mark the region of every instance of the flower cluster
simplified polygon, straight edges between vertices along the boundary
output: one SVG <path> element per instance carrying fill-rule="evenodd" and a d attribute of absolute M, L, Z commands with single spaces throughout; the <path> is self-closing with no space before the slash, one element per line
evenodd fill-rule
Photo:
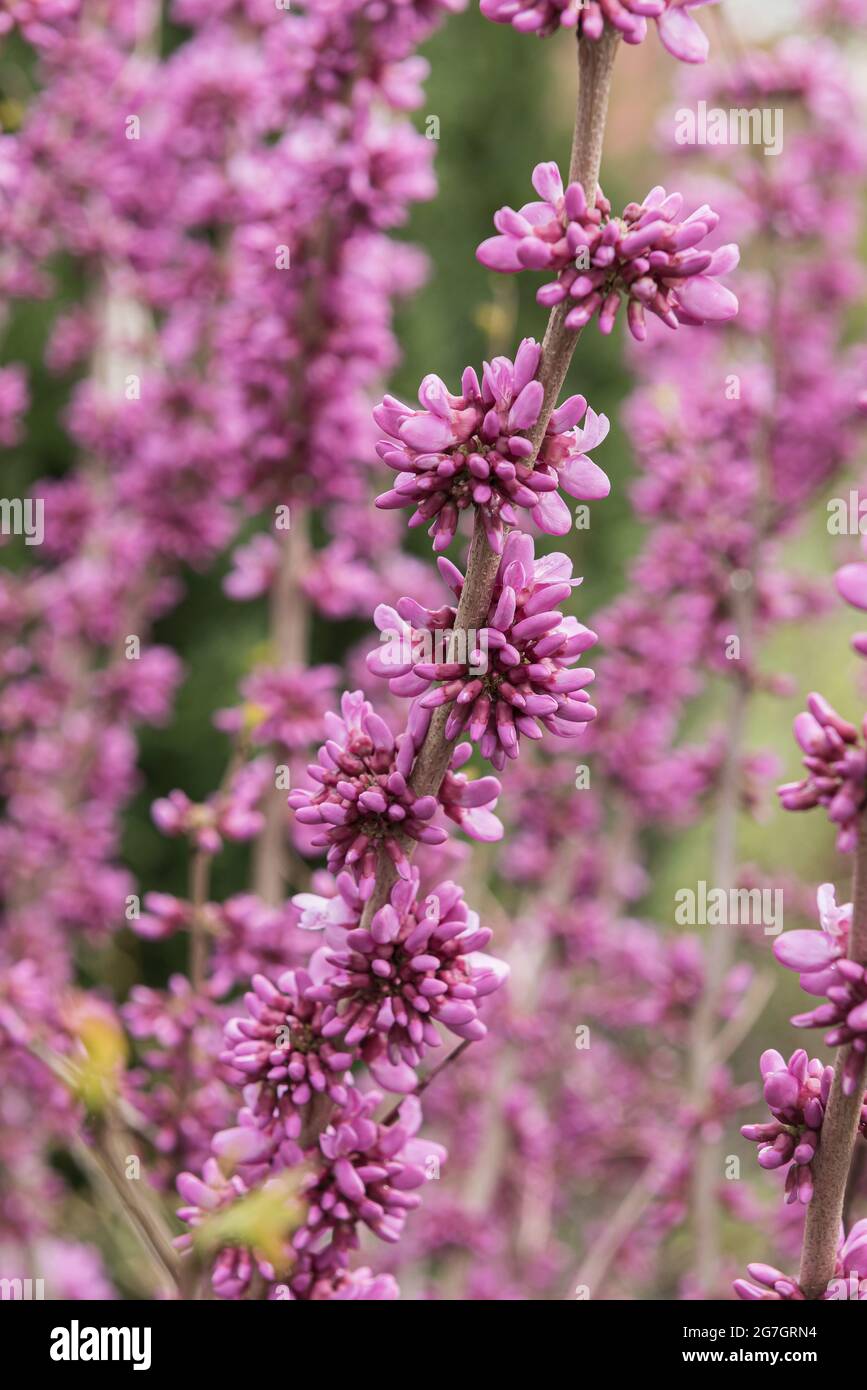
<path fill-rule="evenodd" d="M 783 965 L 799 973 L 801 986 L 807 993 L 822 997 L 825 1001 L 809 1011 L 794 1016 L 791 1021 L 797 1028 L 829 1028 L 825 1038 L 827 1046 L 851 1045 L 843 1071 L 844 1094 L 853 1094 L 863 1072 L 864 1059 L 867 1054 L 867 970 L 846 956 L 852 911 L 851 903 L 837 908 L 832 885 L 824 885 L 819 891 L 819 906 L 822 931 L 800 930 L 785 932 L 774 944 L 774 954 Z"/>
<path fill-rule="evenodd" d="M 648 19 L 653 19 L 665 48 L 676 58 L 689 63 L 703 63 L 710 52 L 707 38 L 689 10 L 715 0 L 481 0 L 481 12 L 492 21 L 511 25 L 520 32 L 533 33 L 541 37 L 552 34 L 560 27 L 577 27 L 581 37 L 593 41 L 600 39 L 607 24 L 619 33 L 627 44 L 640 44 L 646 36 Z"/>
<path fill-rule="evenodd" d="M 357 1052 L 337 1049 L 323 1032 L 323 1011 L 309 999 L 314 980 L 304 971 L 287 971 L 273 983 L 262 975 L 254 975 L 245 1002 L 248 1014 L 231 1019 L 225 1029 L 226 1048 L 220 1059 L 259 1087 L 255 1102 L 250 1107 L 255 1127 L 267 1133 L 278 1149 L 285 1139 L 296 1141 L 301 1133 L 304 1108 L 316 1096 L 326 1096 L 338 1106 L 346 1103 L 351 1077 L 349 1071 Z M 288 1167 L 298 1154 L 292 1146 L 284 1156 Z"/>
<path fill-rule="evenodd" d="M 152 814 L 155 823 L 164 834 L 172 836 L 186 835 L 198 849 L 210 855 L 220 853 L 223 837 L 239 841 L 251 839 L 261 830 L 263 822 L 258 806 L 271 771 L 264 761 L 254 761 L 243 766 L 232 778 L 227 788 L 200 804 L 193 803 L 183 791 L 176 789 L 153 803 Z"/>
<path fill-rule="evenodd" d="M 837 839 L 838 848 L 845 853 L 855 847 L 858 815 L 867 800 L 867 750 L 861 742 L 858 729 L 840 716 L 821 695 L 814 693 L 807 698 L 808 709 L 794 720 L 794 735 L 805 755 L 803 761 L 808 775 L 802 780 L 779 787 L 780 800 L 785 810 L 800 811 L 823 805 L 832 823 L 839 827 Z"/>
<path fill-rule="evenodd" d="M 646 338 L 646 312 L 652 313 L 673 330 L 681 324 L 719 323 L 731 319 L 738 311 L 738 299 L 715 278 L 737 267 L 738 247 L 729 244 L 712 251 L 698 249 L 721 219 L 706 203 L 679 222 L 684 198 L 657 185 L 641 203 L 629 203 L 620 218 L 612 217 L 610 203 L 599 190 L 593 207 L 589 206 L 582 186 L 575 181 L 565 188 L 555 163 L 536 165 L 531 180 L 540 200 L 516 210 L 502 207 L 493 219 L 499 235 L 482 242 L 477 251 L 478 260 L 491 269 L 508 273 L 526 269 L 553 271 L 557 277 L 537 291 L 537 301 L 547 306 L 567 304 L 565 327 L 579 331 L 596 315 L 601 332 L 610 333 L 624 298 L 630 330 L 639 342 Z"/>
<path fill-rule="evenodd" d="M 359 691 L 341 696 L 342 718 L 331 713 L 326 716 L 327 741 L 320 750 L 318 762 L 307 767 L 315 788 L 293 790 L 288 799 L 300 823 L 324 828 L 313 840 L 314 847 L 326 848 L 329 867 L 335 874 L 345 867 L 351 869 L 367 896 L 375 878 L 377 852 L 384 850 L 403 878 L 409 877 L 409 861 L 406 851 L 407 841 L 439 846 L 447 838 L 445 829 L 433 823 L 441 802 L 433 795 L 418 796 L 411 786 L 411 774 L 417 747 L 409 730 L 396 737 Z M 453 818 L 457 818 L 464 806 L 488 807 L 495 804 L 500 788 L 495 779 L 486 779 L 477 785 L 482 800 L 461 796 L 457 786 L 451 799 L 455 804 Z M 473 836 L 472 820 L 461 817 L 464 829 Z"/>
<path fill-rule="evenodd" d="M 318 1143 L 324 1160 L 321 1173 L 304 1189 L 308 1206 L 306 1219 L 292 1240 L 296 1251 L 322 1250 L 324 1240 L 341 1251 L 358 1247 L 357 1225 L 363 1224 L 382 1240 L 394 1244 L 400 1238 L 408 1213 L 421 1205 L 418 1190 L 427 1180 L 438 1176 L 447 1153 L 441 1144 L 417 1138 L 422 1118 L 419 1100 L 411 1095 L 402 1102 L 393 1124 L 375 1122 L 373 1115 L 383 1097 L 375 1090 L 364 1095 L 354 1089 L 337 1122 L 324 1130 Z"/>
<path fill-rule="evenodd" d="M 422 899 L 417 872 L 408 880 L 395 883 L 388 902 L 373 915 L 368 928 L 348 923 L 327 927 L 325 956 L 317 964 L 318 983 L 307 991 L 307 998 L 323 1003 L 321 1031 L 324 1038 L 343 1038 L 346 1048 L 359 1048 L 375 1079 L 390 1090 L 401 1090 L 399 1068 L 403 1066 L 406 1089 L 415 1089 L 415 1069 L 428 1049 L 442 1046 L 438 1024 L 465 1041 L 479 1041 L 488 1032 L 479 1015 L 479 1001 L 502 985 L 509 971 L 505 964 L 483 953 L 494 933 L 479 925 L 479 917 L 466 906 L 461 889 L 451 881 L 438 884 Z"/>
<path fill-rule="evenodd" d="M 460 652 L 453 636 L 457 608 L 424 609 L 412 599 L 402 598 L 395 609 L 380 604 L 374 617 L 386 643 L 368 656 L 368 667 L 376 674 L 388 678 L 392 693 L 419 697 L 419 707 L 428 710 L 451 704 L 445 735 L 450 740 L 466 732 L 497 769 L 518 756 L 521 735 L 537 741 L 542 735 L 537 720 L 554 735 L 575 736 L 597 714 L 584 688 L 595 674 L 587 667 L 572 668 L 582 653 L 596 641 L 596 633 L 558 610 L 576 583 L 568 555 L 553 553 L 536 560 L 532 538 L 514 530 L 506 539 L 484 627 L 472 635 L 473 650 Z M 449 560 L 440 557 L 439 570 L 459 600 L 465 578 Z M 440 653 L 433 650 L 433 638 L 443 644 Z M 431 691 L 433 681 L 443 682 Z"/>
<path fill-rule="evenodd" d="M 789 1165 L 786 1182 L 787 1201 L 807 1204 L 813 1195 L 812 1162 L 819 1144 L 824 1112 L 833 1079 L 833 1068 L 822 1064 L 818 1059 L 810 1059 L 803 1049 L 794 1052 L 787 1063 L 778 1051 L 771 1049 L 763 1053 L 760 1062 L 765 1100 L 774 1118 L 769 1122 L 743 1126 L 741 1132 L 744 1137 L 759 1144 L 758 1161 L 761 1167 L 770 1170 Z"/>
<path fill-rule="evenodd" d="M 537 451 L 527 434 L 538 423 L 545 393 L 538 375 L 541 348 L 533 339 L 524 339 L 513 361 L 501 356 L 484 365 L 481 384 L 473 368 L 464 370 L 459 397 L 451 394 L 438 376 L 427 376 L 419 389 L 420 410 L 414 410 L 388 395 L 374 413 L 376 421 L 390 437 L 376 445 L 380 457 L 400 474 L 395 487 L 376 498 L 379 508 L 415 507 L 410 527 L 429 522 L 436 552 L 446 549 L 453 541 L 461 512 L 471 507 L 482 517 L 490 545 L 499 554 L 502 550 L 505 527 L 519 525 L 518 508 L 528 509 L 535 524 L 550 534 L 565 534 L 571 527 L 571 514 L 557 491 L 559 487 L 581 501 L 606 497 L 610 487 L 606 474 L 587 456 L 608 434 L 608 420 L 588 409 L 584 396 L 572 396 L 551 415 Z M 587 413 L 583 429 L 577 424 Z"/>

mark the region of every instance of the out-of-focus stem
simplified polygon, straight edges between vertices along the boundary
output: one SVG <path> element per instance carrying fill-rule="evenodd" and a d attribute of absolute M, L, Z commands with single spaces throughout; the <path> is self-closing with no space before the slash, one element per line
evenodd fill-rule
<path fill-rule="evenodd" d="M 663 1191 L 669 1175 L 675 1171 L 682 1155 L 682 1150 L 675 1152 L 668 1163 L 655 1159 L 648 1163 L 626 1194 L 588 1254 L 573 1284 L 588 1287 L 591 1297 L 597 1296 L 621 1247 L 640 1221 L 651 1202 Z M 714 1042 L 714 1064 L 722 1065 L 750 1031 L 763 1009 L 773 990 L 773 977 L 769 974 L 757 979 L 745 998 L 738 1012 L 717 1035 Z"/>
<path fill-rule="evenodd" d="M 749 685 L 739 679 L 733 687 L 727 731 L 727 744 L 715 824 L 715 842 L 713 864 L 713 885 L 728 892 L 735 884 L 737 865 L 737 824 L 739 808 L 740 768 L 749 699 Z M 694 1019 L 691 1042 L 691 1096 L 698 1113 L 706 1103 L 713 1069 L 718 1060 L 714 1032 L 721 987 L 732 962 L 734 945 L 731 926 L 724 923 L 713 928 L 705 958 L 705 986 Z M 715 1189 L 719 1174 L 719 1149 L 717 1144 L 704 1142 L 699 1133 L 692 1177 L 692 1206 L 696 1253 L 695 1271 L 701 1287 L 708 1293 L 713 1289 L 719 1262 L 719 1225 Z"/>
<path fill-rule="evenodd" d="M 202 850 L 195 850 L 190 865 L 190 898 L 192 909 L 189 959 L 190 963 L 190 978 L 195 994 L 200 994 L 204 988 L 207 962 L 208 944 L 204 912 L 209 890 L 210 878 L 211 856 Z"/>
<path fill-rule="evenodd" d="M 290 529 L 282 534 L 280 561 L 270 595 L 270 621 L 271 639 L 277 666 L 302 665 L 306 662 L 309 628 L 309 611 L 301 585 L 301 578 L 307 566 L 310 549 L 308 514 L 303 507 L 293 504 Z M 255 844 L 253 856 L 252 891 L 266 903 L 277 907 L 286 896 L 286 843 L 287 813 L 284 795 L 272 787 L 264 804 L 264 826 Z M 274 758 L 279 759 L 282 753 L 277 748 Z"/>
<path fill-rule="evenodd" d="M 570 165 L 570 179 L 580 181 L 590 202 L 595 202 L 610 93 L 612 69 L 619 39 L 618 32 L 606 28 L 603 38 L 595 43 L 578 41 L 579 89 Z M 486 620 L 500 559 L 489 546 L 481 518 L 477 511 L 463 587 L 451 641 L 456 642 L 461 634 L 480 629 Z M 544 391 L 541 413 L 529 435 L 537 454 L 581 333 L 565 329 L 566 308 L 557 305 L 550 314 L 543 342 L 539 372 Z M 417 757 L 411 780 L 412 789 L 420 796 L 438 794 L 453 750 L 453 741 L 444 737 L 450 710 L 449 705 L 437 707 Z M 361 925 L 368 925 L 372 916 L 386 901 L 397 876 L 392 860 L 383 852 L 379 853 L 375 891 L 366 906 Z M 414 851 L 412 841 L 404 845 L 408 855 Z"/>
<path fill-rule="evenodd" d="M 296 503 L 291 506 L 291 528 L 282 533 L 280 565 L 271 591 L 271 633 L 278 664 L 301 663 L 306 657 L 309 627 L 309 611 L 301 584 L 310 556 L 309 519 L 307 509 Z"/>
<path fill-rule="evenodd" d="M 750 588 L 736 591 L 733 615 L 741 641 L 743 668 L 732 689 L 725 761 L 722 776 L 715 829 L 714 887 L 728 891 L 734 887 L 737 868 L 736 845 L 741 763 L 747 718 L 753 690 L 753 664 L 755 659 L 756 583 L 763 548 L 772 528 L 774 426 L 780 374 L 779 347 L 782 331 L 780 312 L 782 282 L 779 247 L 771 237 L 768 268 L 771 291 L 769 309 L 769 335 L 772 393 L 755 452 L 757 486 L 754 504 L 755 532 L 752 547 Z M 731 926 L 714 927 L 706 957 L 705 989 L 696 1013 L 691 1040 L 691 1095 L 697 1111 L 706 1103 L 712 1072 L 716 1063 L 715 1018 L 722 984 L 733 959 L 734 945 Z M 714 1193 L 720 1170 L 720 1145 L 705 1142 L 699 1131 L 692 1180 L 692 1215 L 696 1252 L 695 1271 L 701 1287 L 712 1294 L 719 1265 L 719 1212 Z"/>
<path fill-rule="evenodd" d="M 151 1258 L 168 1279 L 173 1293 L 179 1293 L 183 1285 L 183 1272 L 180 1259 L 172 1244 L 171 1235 L 152 1189 L 142 1186 L 141 1181 L 128 1179 L 125 1172 L 125 1160 L 130 1147 L 129 1137 L 117 1129 L 111 1118 L 101 1117 L 93 1126 L 91 1144 L 82 1146 L 82 1156 L 88 1159 L 114 1194 L 123 1212 Z"/>
<path fill-rule="evenodd" d="M 842 1086 L 844 1070 L 851 1047 L 847 1046 L 838 1050 L 833 1083 L 822 1127 L 820 1143 L 813 1162 L 814 1194 L 807 1208 L 799 1281 L 808 1299 L 821 1299 L 835 1273 L 836 1253 L 847 1183 L 863 1098 L 867 1060 L 862 1063 L 851 1095 L 844 1095 Z M 853 911 L 849 942 L 849 957 L 862 965 L 867 965 L 867 811 L 862 811 L 859 821 L 853 880 Z"/>

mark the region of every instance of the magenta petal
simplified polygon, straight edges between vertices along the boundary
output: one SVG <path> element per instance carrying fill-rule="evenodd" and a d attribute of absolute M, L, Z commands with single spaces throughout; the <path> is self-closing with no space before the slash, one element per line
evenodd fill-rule
<path fill-rule="evenodd" d="M 511 432 L 529 429 L 536 423 L 540 413 L 544 392 L 543 384 L 537 380 L 531 380 L 522 390 L 512 405 L 508 418 L 508 427 Z"/>
<path fill-rule="evenodd" d="M 739 246 L 734 243 L 729 243 L 717 249 L 713 254 L 709 269 L 709 275 L 720 276 L 729 273 L 738 266 L 740 259 L 740 253 Z"/>
<path fill-rule="evenodd" d="M 550 245 L 537 236 L 528 236 L 516 243 L 516 256 L 521 268 L 533 270 L 543 269 L 551 264 L 552 254 Z"/>
<path fill-rule="evenodd" d="M 447 447 L 455 442 L 452 428 L 448 421 L 426 412 L 419 412 L 406 419 L 400 427 L 400 438 L 412 448 L 422 451 L 435 451 Z"/>
<path fill-rule="evenodd" d="M 731 319 L 738 313 L 738 301 L 735 295 L 723 285 L 706 275 L 696 275 L 679 283 L 677 287 L 677 303 L 690 315 L 697 319 L 712 322 L 719 322 Z"/>
<path fill-rule="evenodd" d="M 773 951 L 778 961 L 789 968 L 799 971 L 812 971 L 825 968 L 833 962 L 840 954 L 840 949 L 822 932 L 807 929 L 786 932 L 774 944 Z"/>
<path fill-rule="evenodd" d="M 667 9 L 656 21 L 662 43 L 671 54 L 682 61 L 692 63 L 702 63 L 706 61 L 709 53 L 709 42 L 701 27 L 683 7 L 678 6 Z"/>
<path fill-rule="evenodd" d="M 467 835 L 480 842 L 496 842 L 502 838 L 504 831 L 502 823 L 495 814 L 485 808 L 476 808 L 466 811 L 461 815 L 460 822 L 461 827 Z"/>
<path fill-rule="evenodd" d="M 567 459 L 559 471 L 561 486 L 572 496 L 581 500 L 597 500 L 608 496 L 610 492 L 610 481 L 606 473 L 585 455 L 578 455 Z"/>
<path fill-rule="evenodd" d="M 517 255 L 517 243 L 514 239 L 503 236 L 494 236 L 483 241 L 477 249 L 476 256 L 480 263 L 490 269 L 501 272 L 512 272 L 521 270 L 523 266 Z"/>
<path fill-rule="evenodd" d="M 540 529 L 551 535 L 563 535 L 568 533 L 572 525 L 572 516 L 569 509 L 558 492 L 550 492 L 542 495 L 536 506 L 532 508 L 531 513 L 533 520 Z"/>
<path fill-rule="evenodd" d="M 835 574 L 834 581 L 838 592 L 845 601 L 857 608 L 867 611 L 867 563 L 851 563 L 840 568 Z"/>
<path fill-rule="evenodd" d="M 536 165 L 532 174 L 532 184 L 539 196 L 552 204 L 557 202 L 564 194 L 562 179 L 557 164 L 553 162 L 544 162 Z"/>
<path fill-rule="evenodd" d="M 383 1056 L 369 1063 L 369 1069 L 376 1082 L 387 1091 L 396 1094 L 411 1094 L 416 1088 L 418 1079 L 414 1069 L 404 1062 L 392 1063 Z"/>
<path fill-rule="evenodd" d="M 365 1188 L 363 1182 L 350 1162 L 346 1157 L 342 1156 L 336 1159 L 333 1169 L 334 1179 L 337 1186 L 344 1195 L 352 1201 L 356 1201 L 365 1196 Z"/>
<path fill-rule="evenodd" d="M 852 1009 L 847 1016 L 846 1022 L 850 1028 L 857 1032 L 867 1031 L 867 1002 L 864 1002 Z"/>

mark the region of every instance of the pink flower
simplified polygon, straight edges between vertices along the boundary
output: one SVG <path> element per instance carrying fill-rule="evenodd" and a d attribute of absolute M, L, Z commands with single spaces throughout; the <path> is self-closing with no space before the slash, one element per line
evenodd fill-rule
<path fill-rule="evenodd" d="M 852 904 L 837 908 L 832 885 L 824 885 L 818 892 L 822 932 L 803 930 L 784 933 L 774 944 L 774 954 L 783 965 L 800 973 L 802 986 L 808 993 L 825 997 L 826 1001 L 808 1012 L 794 1016 L 791 1020 L 794 1026 L 804 1028 L 823 1027 L 831 1029 L 824 1038 L 828 1047 L 852 1043 L 843 1074 L 843 1091 L 852 1095 L 858 1082 L 867 1046 L 867 970 L 846 956 Z"/>
<path fill-rule="evenodd" d="M 399 599 L 396 610 L 384 604 L 376 608 L 375 620 L 387 642 L 368 655 L 368 668 L 389 680 L 389 687 L 397 696 L 421 696 L 417 704 L 428 711 L 445 704 L 452 705 L 444 736 L 450 740 L 466 732 L 498 770 L 518 755 L 520 737 L 542 738 L 539 722 L 554 735 L 575 736 L 597 714 L 584 688 L 593 678 L 593 670 L 573 665 L 595 640 L 597 634 L 558 610 L 577 584 L 568 555 L 553 553 L 536 560 L 532 538 L 514 530 L 506 539 L 485 626 L 460 648 L 451 651 L 449 640 L 457 614 L 456 606 L 427 610 L 410 598 Z M 440 572 L 459 600 L 464 581 L 461 572 L 445 558 L 439 558 Z"/>
<path fill-rule="evenodd" d="M 857 1301 L 867 1301 L 867 1219 L 855 1223 L 847 1237 L 841 1228 L 836 1260 L 835 1273 L 822 1297 L 824 1301 L 834 1301 L 844 1298 L 853 1298 Z M 734 1281 L 733 1288 L 739 1298 L 745 1301 L 800 1301 L 807 1298 L 797 1281 L 774 1267 L 760 1262 L 747 1266 L 751 1281 L 740 1279 Z"/>
<path fill-rule="evenodd" d="M 310 998 L 314 979 L 304 970 L 283 972 L 275 984 L 260 974 L 254 976 L 244 1000 L 248 1015 L 233 1017 L 225 1027 L 226 1049 L 219 1059 L 256 1084 L 255 1092 L 244 1092 L 250 1124 L 269 1136 L 275 1148 L 264 1155 L 258 1151 L 250 1156 L 254 1164 L 264 1158 L 263 1173 L 273 1167 L 283 1148 L 283 1162 L 288 1166 L 297 1160 L 296 1142 L 301 1137 L 305 1107 L 317 1096 L 326 1096 L 336 1105 L 345 1105 L 352 1080 L 349 1070 L 358 1053 L 353 1047 L 337 1048 L 323 1032 L 323 1006 Z M 245 1168 L 241 1171 L 246 1182 L 255 1182 L 262 1173 Z M 224 1153 L 216 1136 L 215 1153 Z"/>
<path fill-rule="evenodd" d="M 773 1049 L 764 1052 L 760 1060 L 765 1099 L 774 1118 L 771 1122 L 742 1126 L 741 1135 L 759 1145 L 758 1160 L 761 1167 L 770 1170 L 790 1164 L 786 1182 L 787 1202 L 809 1203 L 813 1194 L 812 1162 L 820 1141 L 820 1133 L 833 1078 L 833 1068 L 816 1059 L 810 1059 L 803 1049 L 797 1050 L 786 1063 L 781 1054 Z"/>
<path fill-rule="evenodd" d="M 422 1117 L 419 1099 L 410 1095 L 401 1104 L 395 1124 L 378 1124 L 372 1117 L 382 1098 L 375 1090 L 364 1095 L 353 1088 L 346 1105 L 319 1138 L 323 1169 L 308 1185 L 304 1194 L 308 1207 L 306 1222 L 292 1237 L 295 1250 L 322 1249 L 324 1235 L 340 1250 L 358 1248 L 357 1224 L 365 1225 L 382 1240 L 392 1243 L 399 1241 L 408 1212 L 418 1207 L 421 1200 L 416 1190 L 426 1182 L 432 1162 L 438 1166 L 445 1161 L 446 1151 L 440 1144 L 416 1138 Z"/>
<path fill-rule="evenodd" d="M 193 1232 L 215 1212 L 226 1209 L 247 1193 L 248 1189 L 239 1175 L 226 1176 L 216 1157 L 209 1157 L 203 1167 L 201 1177 L 186 1171 L 178 1174 L 177 1189 L 185 1204 L 177 1212 L 178 1218 L 192 1229 L 175 1239 L 174 1244 L 182 1252 L 188 1252 L 193 1246 Z M 267 1282 L 275 1280 L 275 1271 L 272 1265 L 246 1248 L 230 1246 L 219 1251 L 211 1271 L 211 1283 L 218 1298 L 239 1299 L 248 1292 L 252 1278 L 257 1272 Z"/>
<path fill-rule="evenodd" d="M 279 547 L 274 537 L 269 534 L 257 534 L 247 544 L 239 546 L 232 555 L 233 568 L 223 580 L 223 590 L 230 597 L 238 601 L 248 601 L 259 597 L 269 591 L 278 570 L 280 554 Z"/>
<path fill-rule="evenodd" d="M 363 897 L 369 896 L 375 877 L 377 851 L 382 848 L 392 860 L 402 878 L 410 877 L 410 865 L 405 849 L 406 839 L 429 845 L 441 845 L 447 838 L 446 830 L 432 822 L 439 808 L 474 838 L 497 839 L 503 828 L 488 808 L 495 804 L 501 785 L 492 777 L 472 783 L 458 771 L 467 757 L 456 748 L 438 796 L 418 796 L 411 786 L 411 772 L 429 721 L 429 711 L 412 712 L 407 730 L 396 738 L 359 691 L 341 696 L 342 719 L 330 712 L 325 718 L 328 738 L 308 772 L 317 789 L 297 789 L 287 799 L 302 824 L 323 827 L 311 842 L 315 848 L 326 848 L 329 869 L 336 874 L 345 866 L 355 877 Z"/>
<path fill-rule="evenodd" d="M 418 797 L 408 782 L 416 749 L 405 733 L 396 740 L 384 721 L 358 691 L 341 697 L 342 718 L 330 712 L 325 717 L 328 738 L 318 754 L 318 762 L 307 767 L 309 775 L 317 785 L 318 790 L 297 789 L 287 799 L 301 824 L 321 826 L 323 831 L 312 840 L 314 847 L 327 849 L 328 866 L 334 874 L 344 866 L 351 870 L 362 884 L 372 886 L 378 849 L 385 849 L 403 877 L 409 877 L 409 863 L 402 843 L 403 837 L 429 844 L 441 844 L 447 837 L 445 831 L 432 823 L 439 805 L 435 796 Z"/>
<path fill-rule="evenodd" d="M 541 37 L 554 33 L 558 27 L 578 27 L 580 37 L 597 41 L 602 35 L 606 23 L 619 31 L 627 44 L 638 44 L 646 38 L 648 18 L 655 19 L 661 41 L 671 54 L 684 62 L 699 63 L 706 61 L 709 50 L 707 38 L 688 10 L 716 0 L 481 0 L 481 13 L 494 22 L 510 24 L 521 32 L 534 33 Z"/>
<path fill-rule="evenodd" d="M 275 745 L 291 753 L 306 749 L 321 737 L 325 715 L 334 698 L 337 669 L 331 666 L 286 666 L 273 668 L 261 666 L 241 684 L 241 692 L 246 703 L 234 708 L 219 711 L 214 722 L 222 730 L 232 733 L 246 732 L 259 744 Z"/>
<path fill-rule="evenodd" d="M 176 789 L 153 803 L 151 810 L 153 821 L 163 833 L 170 836 L 187 835 L 197 849 L 212 856 L 221 852 L 224 837 L 234 841 L 244 841 L 255 837 L 263 826 L 263 817 L 257 807 L 273 775 L 267 759 L 257 759 L 241 766 L 227 786 L 203 803 L 195 805 L 183 791 Z"/>
<path fill-rule="evenodd" d="M 462 510 L 479 508 L 492 549 L 501 552 L 505 526 L 519 525 L 518 508 L 526 508 L 537 526 L 551 534 L 565 534 L 571 527 L 571 513 L 556 490 L 560 487 L 581 501 L 607 497 L 611 483 L 587 454 L 607 437 L 609 420 L 588 409 L 584 396 L 571 396 L 551 416 L 535 462 L 533 445 L 527 436 L 539 418 L 545 391 L 537 376 L 541 350 L 538 342 L 524 338 L 513 361 L 501 356 L 484 365 L 481 386 L 473 368 L 464 370 L 459 397 L 451 394 L 438 376 L 426 376 L 418 392 L 422 410 L 414 410 L 388 395 L 374 412 L 375 421 L 390 437 L 376 445 L 380 457 L 400 474 L 394 488 L 377 498 L 377 506 L 384 508 L 416 507 L 409 526 L 429 523 L 435 551 L 444 550 L 452 542 Z M 577 427 L 586 410 L 585 427 Z"/>
<path fill-rule="evenodd" d="M 414 1069 L 429 1049 L 442 1045 L 437 1023 L 470 1042 L 482 1039 L 487 1031 L 479 1016 L 479 1001 L 506 981 L 508 966 L 483 953 L 493 934 L 479 925 L 478 915 L 467 908 L 461 888 L 451 882 L 440 883 L 420 901 L 418 874 L 395 884 L 388 903 L 373 916 L 369 928 L 330 929 L 322 956 L 321 983 L 308 990 L 306 998 L 323 1002 L 322 1033 L 325 1038 L 343 1037 L 346 1048 L 360 1047 L 376 1081 L 387 1090 L 413 1090 L 416 1084 Z"/>
<path fill-rule="evenodd" d="M 777 790 L 784 809 L 798 811 L 821 805 L 827 809 L 829 819 L 839 827 L 837 845 L 842 852 L 849 852 L 855 849 L 857 818 L 867 799 L 867 752 L 856 727 L 843 719 L 820 694 L 814 693 L 807 698 L 808 709 L 796 717 L 793 726 L 795 737 L 805 754 L 803 762 L 808 774 L 802 781 L 784 784 Z"/>
<path fill-rule="evenodd" d="M 581 184 L 572 182 L 565 190 L 556 164 L 537 164 L 531 180 L 541 200 L 524 205 L 521 209 L 501 208 L 494 220 L 499 234 L 481 243 L 476 257 L 488 268 L 508 274 L 526 269 L 554 271 L 557 276 L 537 292 L 537 300 L 548 307 L 571 300 L 565 327 L 579 330 L 597 315 L 601 332 L 610 333 L 623 298 L 627 299 L 629 328 L 640 342 L 646 337 L 645 312 L 651 311 L 673 330 L 679 325 L 726 321 L 738 313 L 738 299 L 715 278 L 737 267 L 739 248 L 729 244 L 712 252 L 696 248 L 718 225 L 719 216 L 705 203 L 681 222 L 676 220 L 683 204 L 682 196 L 656 185 L 641 204 L 630 203 L 620 218 L 611 217 L 611 205 L 599 189 L 594 207 L 589 207 Z"/>
<path fill-rule="evenodd" d="M 788 968 L 800 972 L 800 987 L 808 994 L 823 996 L 830 985 L 837 983 L 836 962 L 846 955 L 852 908 L 851 903 L 837 907 L 833 885 L 824 883 L 817 892 L 821 931 L 799 930 L 786 932 L 775 941 L 773 949 L 777 960 Z"/>

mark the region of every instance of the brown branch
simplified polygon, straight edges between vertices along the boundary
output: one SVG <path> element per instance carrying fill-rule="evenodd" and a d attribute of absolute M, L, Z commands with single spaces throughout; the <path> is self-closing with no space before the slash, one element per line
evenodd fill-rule
<path fill-rule="evenodd" d="M 282 534 L 279 565 L 270 594 L 270 634 L 276 662 L 280 666 L 305 664 L 308 644 L 309 610 L 299 582 L 308 564 L 310 550 L 309 523 L 306 510 L 301 504 L 292 504 L 290 529 Z M 253 853 L 252 890 L 262 901 L 278 907 L 285 900 L 288 851 L 285 797 L 272 785 L 266 794 L 263 808 L 264 826 L 256 841 Z M 282 760 L 283 751 L 277 746 L 272 750 L 276 761 Z"/>
<path fill-rule="evenodd" d="M 570 166 L 570 180 L 581 182 L 589 201 L 595 203 L 614 60 L 619 40 L 618 32 L 607 28 L 600 42 L 578 41 L 579 88 Z M 463 634 L 480 629 L 486 621 L 500 559 L 490 548 L 481 519 L 477 511 L 466 573 L 451 640 L 457 643 Z M 558 304 L 550 314 L 542 347 L 539 374 L 544 390 L 541 412 L 529 435 L 537 454 L 568 370 L 580 333 L 566 329 L 564 321 L 568 309 Z M 454 740 L 446 740 L 445 729 L 449 714 L 449 705 L 436 708 L 416 760 L 410 782 L 418 796 L 438 794 L 453 750 Z M 374 892 L 365 909 L 362 925 L 367 926 L 377 910 L 386 902 L 398 874 L 390 857 L 380 850 Z M 405 841 L 404 848 L 409 856 L 415 847 L 412 841 Z"/>
<path fill-rule="evenodd" d="M 433 1069 L 422 1079 L 413 1094 L 417 1096 L 421 1095 L 442 1072 L 457 1060 L 470 1045 L 472 1040 L 466 1038 Z M 397 1120 L 402 1102 L 398 1102 L 389 1112 L 382 1122 L 384 1126 L 391 1126 Z"/>

